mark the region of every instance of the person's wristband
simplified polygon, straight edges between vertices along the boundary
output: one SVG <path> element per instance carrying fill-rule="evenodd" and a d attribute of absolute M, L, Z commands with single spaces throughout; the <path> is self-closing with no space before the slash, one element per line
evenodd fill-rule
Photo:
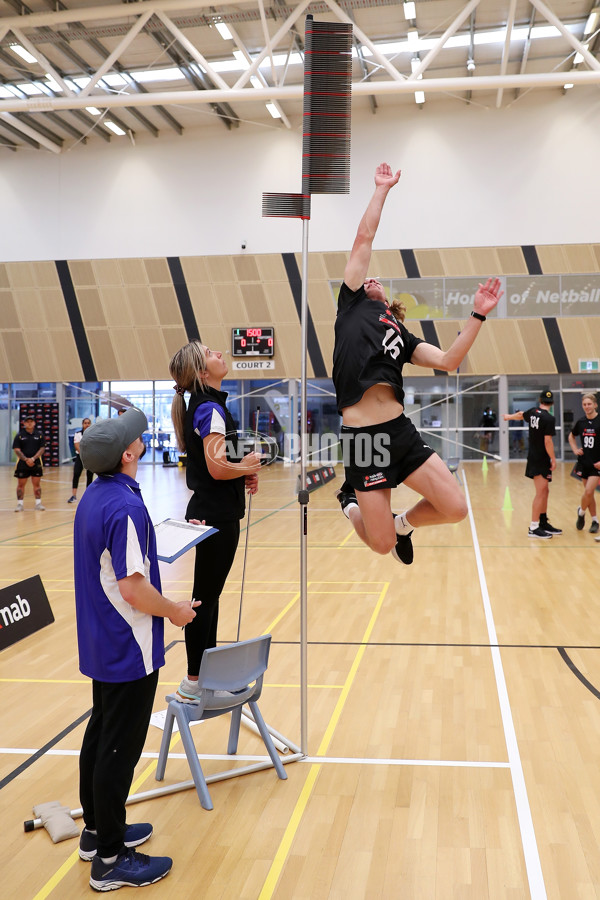
<path fill-rule="evenodd" d="M 486 316 L 484 316 L 474 311 L 471 311 L 470 316 L 482 322 L 486 322 Z"/>

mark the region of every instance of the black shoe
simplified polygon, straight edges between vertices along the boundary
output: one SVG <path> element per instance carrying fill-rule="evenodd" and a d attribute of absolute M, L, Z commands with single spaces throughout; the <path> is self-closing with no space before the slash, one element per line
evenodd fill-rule
<path fill-rule="evenodd" d="M 592 521 L 591 525 L 589 529 L 589 533 L 596 534 L 600 529 L 600 525 L 598 521 Z"/>
<path fill-rule="evenodd" d="M 392 549 L 391 553 L 394 558 L 406 565 L 411 565 L 414 558 L 414 552 L 411 537 L 412 531 L 407 535 L 398 536 L 395 547 Z"/>
<path fill-rule="evenodd" d="M 345 516 L 349 518 L 347 510 L 352 504 L 358 506 L 356 495 L 353 488 L 345 481 L 341 488 L 335 492 L 336 499 L 337 499 Z"/>
<path fill-rule="evenodd" d="M 528 535 L 530 538 L 545 539 L 551 539 L 553 535 L 540 527 L 534 528 L 536 529 L 529 528 Z"/>
<path fill-rule="evenodd" d="M 583 530 L 585 523 L 585 516 L 582 512 L 581 514 L 578 507 L 578 511 L 576 525 L 577 530 Z"/>
<path fill-rule="evenodd" d="M 551 525 L 547 520 L 543 523 L 540 519 L 540 528 L 544 531 L 554 536 L 562 535 L 562 530 Z"/>
<path fill-rule="evenodd" d="M 75 496 L 71 496 L 67 501 L 68 503 L 72 503 L 76 502 L 76 498 Z"/>

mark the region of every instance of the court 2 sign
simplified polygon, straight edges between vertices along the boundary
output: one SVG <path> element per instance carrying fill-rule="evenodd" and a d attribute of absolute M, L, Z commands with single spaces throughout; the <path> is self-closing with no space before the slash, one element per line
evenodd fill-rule
<path fill-rule="evenodd" d="M 37 631 L 54 621 L 54 616 L 51 610 L 40 576 L 37 575 L 0 590 L 0 650 L 4 649 L 9 646 Z"/>

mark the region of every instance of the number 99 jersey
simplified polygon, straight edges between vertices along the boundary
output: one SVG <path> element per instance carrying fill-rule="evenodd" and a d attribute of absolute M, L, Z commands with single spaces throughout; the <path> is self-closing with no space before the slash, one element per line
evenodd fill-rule
<path fill-rule="evenodd" d="M 409 362 L 416 347 L 424 341 L 410 333 L 383 303 L 377 300 L 369 300 L 362 285 L 356 292 L 342 282 L 338 299 L 338 309 L 335 327 L 335 341 L 333 357 L 333 380 L 336 392 L 338 411 L 359 402 L 366 390 L 376 384 L 388 384 L 393 388 L 398 401 L 404 405 L 402 369 L 404 364 Z"/>
<path fill-rule="evenodd" d="M 577 457 L 575 471 L 580 477 L 585 478 L 600 475 L 600 471 L 594 467 L 594 463 L 600 462 L 600 415 L 596 415 L 592 420 L 584 416 L 575 423 L 572 429 L 572 433 L 575 437 L 579 436 L 583 452 L 583 456 Z"/>

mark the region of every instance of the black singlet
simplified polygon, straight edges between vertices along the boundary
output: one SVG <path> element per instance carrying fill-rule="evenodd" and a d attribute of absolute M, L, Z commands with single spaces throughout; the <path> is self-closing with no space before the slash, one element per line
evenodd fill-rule
<path fill-rule="evenodd" d="M 398 402 L 404 403 L 402 369 L 404 364 L 409 362 L 415 349 L 422 340 L 409 332 L 394 316 L 389 308 L 379 301 L 369 300 L 362 285 L 357 291 L 353 291 L 343 282 L 338 299 L 338 310 L 335 325 L 335 343 L 333 357 L 333 380 L 336 392 L 338 411 L 355 404 L 360 400 L 367 389 L 379 383 L 388 384 L 393 388 Z"/>

